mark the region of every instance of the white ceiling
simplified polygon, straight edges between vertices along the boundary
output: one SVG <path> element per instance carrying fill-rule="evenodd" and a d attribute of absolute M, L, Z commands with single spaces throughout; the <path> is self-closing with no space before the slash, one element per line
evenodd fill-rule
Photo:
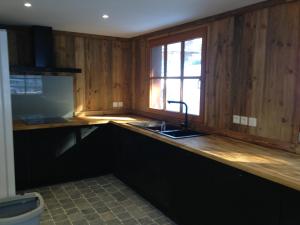
<path fill-rule="evenodd" d="M 69 31 L 123 37 L 131 37 L 179 24 L 187 22 L 235 9 L 262 1 L 263 0 L 27 0 L 32 4 L 32 8 L 25 8 L 24 5 L 25 0 L 0 0 L 0 24 L 38 25 L 51 26 L 55 29 Z M 109 14 L 110 18 L 104 21 L 100 16 L 105 13 Z"/>

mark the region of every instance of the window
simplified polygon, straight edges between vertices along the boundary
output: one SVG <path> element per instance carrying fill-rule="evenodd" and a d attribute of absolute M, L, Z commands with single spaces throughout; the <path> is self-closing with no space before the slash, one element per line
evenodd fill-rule
<path fill-rule="evenodd" d="M 43 92 L 43 86 L 42 77 L 40 76 L 32 75 L 34 76 L 26 75 L 11 75 L 10 78 L 10 82 L 11 94 L 16 95 L 41 95 Z"/>
<path fill-rule="evenodd" d="M 170 37 L 157 40 L 149 41 L 150 51 L 150 101 L 149 108 L 157 110 L 161 110 L 179 113 L 183 113 L 183 109 L 181 105 L 167 103 L 168 100 L 182 101 L 186 102 L 189 108 L 189 114 L 203 117 L 204 107 L 205 55 L 206 29 L 202 29 L 200 30 L 184 33 Z"/>

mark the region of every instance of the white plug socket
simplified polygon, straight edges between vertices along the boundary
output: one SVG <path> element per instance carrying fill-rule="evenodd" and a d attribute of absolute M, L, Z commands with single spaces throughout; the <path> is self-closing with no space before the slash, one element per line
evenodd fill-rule
<path fill-rule="evenodd" d="M 236 124 L 240 124 L 241 120 L 240 116 L 238 115 L 233 115 L 233 123 Z"/>
<path fill-rule="evenodd" d="M 249 117 L 248 124 L 248 125 L 252 127 L 256 127 L 257 125 L 257 119 L 253 117 Z"/>
<path fill-rule="evenodd" d="M 241 117 L 241 125 L 246 125 L 247 127 L 248 123 L 248 117 L 242 116 Z"/>

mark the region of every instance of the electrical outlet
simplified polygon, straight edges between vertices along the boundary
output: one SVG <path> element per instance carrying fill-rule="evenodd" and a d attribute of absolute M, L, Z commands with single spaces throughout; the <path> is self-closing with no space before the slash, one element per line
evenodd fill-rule
<path fill-rule="evenodd" d="M 113 108 L 118 108 L 118 102 L 113 102 Z"/>
<path fill-rule="evenodd" d="M 239 115 L 233 115 L 233 123 L 236 124 L 240 124 L 240 121 L 241 119 Z"/>
<path fill-rule="evenodd" d="M 123 106 L 123 102 L 119 102 L 118 105 L 121 109 Z"/>
<path fill-rule="evenodd" d="M 247 127 L 248 123 L 248 117 L 242 116 L 241 117 L 241 123 L 239 124 L 244 125 L 246 125 Z"/>
<path fill-rule="evenodd" d="M 257 125 L 257 119 L 253 117 L 249 117 L 248 121 L 248 125 L 252 127 L 256 127 Z"/>

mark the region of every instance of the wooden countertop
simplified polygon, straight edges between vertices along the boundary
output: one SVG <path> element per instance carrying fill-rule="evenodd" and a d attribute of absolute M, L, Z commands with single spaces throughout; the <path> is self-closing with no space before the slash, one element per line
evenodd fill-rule
<path fill-rule="evenodd" d="M 75 118 L 73 120 L 65 124 L 37 125 L 28 125 L 18 122 L 14 123 L 14 130 L 25 130 L 49 128 L 68 126 L 88 125 L 105 124 L 110 122 L 116 125 L 130 130 L 153 138 L 194 153 L 214 160 L 250 173 L 258 176 L 300 191 L 300 156 L 292 153 L 248 143 L 230 138 L 217 135 L 211 135 L 191 138 L 179 139 L 172 139 L 138 127 L 127 124 L 129 122 L 150 120 L 142 117 L 132 116 L 91 116 L 87 117 Z"/>
<path fill-rule="evenodd" d="M 127 123 L 133 121 L 142 120 L 142 118 L 140 117 L 134 116 L 126 116 L 128 115 L 123 116 L 117 115 L 119 116 L 88 116 L 76 117 L 69 119 L 65 122 L 63 123 L 59 123 L 43 124 L 29 125 L 20 120 L 16 121 L 13 122 L 13 130 L 16 131 L 34 130 L 37 129 L 45 129 L 63 127 L 75 126 L 92 125 L 108 124 L 110 121 L 114 121 L 120 123 Z"/>

